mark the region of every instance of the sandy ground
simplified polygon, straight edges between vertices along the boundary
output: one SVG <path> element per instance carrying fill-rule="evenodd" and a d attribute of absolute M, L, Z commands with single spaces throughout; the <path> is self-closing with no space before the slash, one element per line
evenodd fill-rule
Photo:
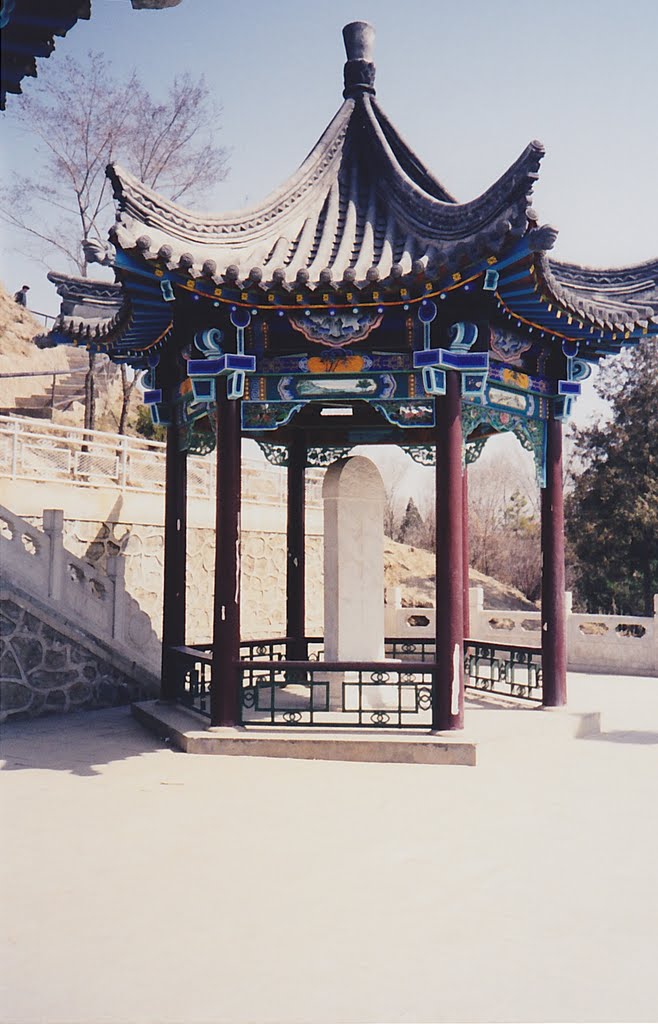
<path fill-rule="evenodd" d="M 0 1018 L 4 1023 L 241 1022 L 652 1021 L 658 1020 L 658 831 L 656 820 L 658 769 L 658 680 L 571 677 L 572 705 L 604 709 L 604 733 L 599 739 L 538 741 L 536 737 L 489 745 L 479 767 L 351 764 L 182 755 L 151 739 L 122 709 L 7 725 L 2 733 L 2 926 Z"/>

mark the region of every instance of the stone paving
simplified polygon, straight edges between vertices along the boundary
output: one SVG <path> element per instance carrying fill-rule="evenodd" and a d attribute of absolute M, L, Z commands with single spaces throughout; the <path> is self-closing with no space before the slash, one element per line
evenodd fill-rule
<path fill-rule="evenodd" d="M 341 763 L 184 755 L 156 742 L 121 708 L 5 725 L 1 741 L 2 899 L 0 1020 L 5 1024 L 193 1024 L 492 1021 L 656 1021 L 658 1017 L 658 824 L 658 679 L 571 677 L 572 707 L 603 710 L 603 735 L 581 740 L 520 734 L 484 744 L 478 767 Z"/>

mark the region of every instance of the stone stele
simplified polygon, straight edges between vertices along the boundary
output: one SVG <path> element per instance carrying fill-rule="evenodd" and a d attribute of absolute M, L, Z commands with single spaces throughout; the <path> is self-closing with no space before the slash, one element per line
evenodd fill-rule
<path fill-rule="evenodd" d="M 381 661 L 384 657 L 384 540 L 383 522 L 385 490 L 380 472 L 373 462 L 361 455 L 338 460 L 327 469 L 323 485 L 324 523 L 324 575 L 325 657 L 327 661 Z"/>

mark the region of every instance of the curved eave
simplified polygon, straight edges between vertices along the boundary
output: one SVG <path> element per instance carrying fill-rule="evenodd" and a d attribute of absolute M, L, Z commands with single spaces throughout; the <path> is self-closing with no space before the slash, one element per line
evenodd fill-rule
<path fill-rule="evenodd" d="M 579 342 L 581 355 L 594 360 L 604 355 L 614 353 L 649 336 L 658 336 L 658 260 L 630 267 L 606 270 L 597 270 L 551 260 L 543 253 L 537 253 L 522 262 L 506 267 L 500 276 L 497 295 L 502 312 L 517 323 L 537 330 L 542 334 Z"/>
<path fill-rule="evenodd" d="M 42 337 L 41 346 L 68 344 L 83 346 L 94 351 L 105 352 L 117 361 L 125 360 L 137 365 L 142 354 L 156 348 L 164 342 L 172 325 L 172 309 L 164 302 L 158 280 L 152 280 L 150 275 L 132 276 L 119 283 L 104 282 L 85 278 L 78 278 L 51 272 L 47 276 L 56 286 L 62 300 L 61 312 L 48 333 Z M 108 315 L 98 315 L 104 306 Z"/>
<path fill-rule="evenodd" d="M 374 280 L 384 282 L 414 273 L 439 274 L 449 269 L 455 272 L 484 257 L 505 255 L 528 230 L 527 208 L 544 148 L 533 142 L 491 188 L 470 203 L 457 204 L 406 145 L 369 95 L 345 100 L 338 113 L 296 174 L 259 206 L 218 216 L 192 213 L 163 198 L 117 165 L 107 167 L 120 211 L 111 238 L 123 252 L 138 251 L 145 259 L 170 269 L 180 267 L 193 278 L 203 274 L 215 281 L 240 285 L 250 278 L 256 283 L 292 287 L 296 280 L 313 289 L 345 280 L 352 287 L 361 288 Z"/>

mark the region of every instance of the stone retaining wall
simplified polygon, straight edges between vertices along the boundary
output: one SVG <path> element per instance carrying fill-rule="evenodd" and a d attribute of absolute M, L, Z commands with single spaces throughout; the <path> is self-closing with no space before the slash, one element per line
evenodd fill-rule
<path fill-rule="evenodd" d="M 72 553 L 90 563 L 100 572 L 106 571 L 109 558 L 119 555 L 124 563 L 125 590 L 149 618 L 152 630 L 160 639 L 162 624 L 162 587 L 164 552 L 164 531 L 162 526 L 121 522 L 99 523 L 64 518 L 64 545 Z M 285 635 L 286 539 L 284 533 L 246 530 L 241 537 L 242 634 L 245 639 Z M 187 643 L 202 643 L 212 640 L 215 540 L 214 528 L 195 526 L 187 528 Z M 322 588 L 323 568 L 322 537 L 310 535 L 307 539 L 307 630 L 310 635 L 322 634 L 323 602 Z"/>
<path fill-rule="evenodd" d="M 75 709 L 112 707 L 157 694 L 157 679 L 119 656 L 108 646 L 61 622 L 37 601 L 18 589 L 0 589 L 0 720 L 29 717 L 50 712 L 64 712 Z"/>

